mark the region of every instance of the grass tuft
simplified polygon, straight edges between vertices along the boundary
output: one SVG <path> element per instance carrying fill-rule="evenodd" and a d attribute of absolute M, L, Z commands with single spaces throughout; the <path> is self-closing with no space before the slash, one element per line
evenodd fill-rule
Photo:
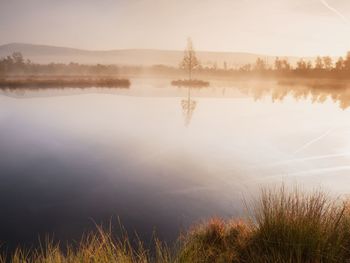
<path fill-rule="evenodd" d="M 347 248 L 349 237 L 349 216 L 347 205 L 339 200 L 334 200 L 322 192 L 318 191 L 308 194 L 303 193 L 296 189 L 292 191 L 288 191 L 283 187 L 277 190 L 263 190 L 260 200 L 254 206 L 254 219 L 256 223 L 253 230 L 252 241 L 248 250 L 250 255 L 252 255 L 254 262 L 343 262 L 348 253 Z"/>
<path fill-rule="evenodd" d="M 217 218 L 209 221 L 209 222 L 198 225 L 191 231 L 183 237 L 183 244 L 178 256 L 179 258 L 179 262 L 200 262 L 204 263 L 219 262 L 241 262 L 240 256 L 242 251 L 246 245 L 246 243 L 249 238 L 251 230 L 245 223 L 232 221 L 226 222 L 221 219 Z"/>

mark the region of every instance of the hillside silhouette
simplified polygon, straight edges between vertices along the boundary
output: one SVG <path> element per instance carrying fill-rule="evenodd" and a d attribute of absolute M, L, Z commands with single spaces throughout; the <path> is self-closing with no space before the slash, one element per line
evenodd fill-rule
<path fill-rule="evenodd" d="M 21 52 L 27 58 L 37 63 L 44 64 L 53 62 L 60 63 L 68 63 L 72 62 L 84 64 L 106 64 L 135 65 L 145 66 L 156 65 L 177 66 L 183 55 L 183 50 L 165 50 L 137 49 L 95 51 L 45 45 L 37 45 L 21 43 L 12 43 L 0 46 L 0 57 L 4 57 L 15 52 Z M 197 51 L 198 56 L 204 66 L 213 67 L 211 66 L 222 67 L 225 63 L 229 67 L 238 67 L 250 63 L 254 63 L 260 57 L 264 57 L 272 63 L 276 57 L 260 54 L 256 54 L 240 52 L 217 52 Z M 292 65 L 298 61 L 299 57 L 287 57 Z"/>

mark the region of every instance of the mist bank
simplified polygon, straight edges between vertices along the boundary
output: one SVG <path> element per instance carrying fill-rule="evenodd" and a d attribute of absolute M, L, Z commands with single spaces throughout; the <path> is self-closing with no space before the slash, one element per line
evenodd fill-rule
<path fill-rule="evenodd" d="M 206 80 L 235 79 L 250 79 L 254 78 L 275 79 L 329 79 L 346 80 L 350 79 L 350 53 L 344 58 L 340 58 L 335 62 L 329 57 L 317 57 L 315 61 L 307 61 L 302 59 L 298 61 L 296 66 L 293 66 L 288 60 L 284 59 L 276 58 L 273 66 L 269 65 L 266 60 L 259 58 L 252 64 L 247 64 L 238 68 L 229 68 L 226 63 L 222 68 L 215 65 L 210 67 L 200 64 L 192 70 L 194 78 Z M 136 76 L 159 77 L 165 77 L 175 79 L 188 78 L 188 72 L 184 69 L 178 66 L 155 65 L 151 66 L 125 66 L 97 64 L 93 65 L 73 63 L 66 64 L 60 63 L 38 64 L 26 58 L 19 52 L 15 52 L 0 59 L 0 78 L 4 79 L 27 76 L 58 76 L 102 76 L 123 77 L 127 78 Z"/>

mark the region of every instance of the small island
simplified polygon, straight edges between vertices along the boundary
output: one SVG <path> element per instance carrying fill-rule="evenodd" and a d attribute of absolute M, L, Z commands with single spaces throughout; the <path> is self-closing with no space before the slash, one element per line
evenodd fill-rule
<path fill-rule="evenodd" d="M 193 79 L 194 80 L 175 80 L 171 82 L 171 85 L 175 86 L 184 87 L 207 87 L 211 84 L 209 82 L 201 80 L 197 80 Z"/>
<path fill-rule="evenodd" d="M 97 77 L 75 76 L 43 76 L 31 76 L 29 77 L 16 77 L 4 78 L 0 79 L 0 89 L 13 89 L 25 87 L 26 88 L 66 88 L 64 87 L 81 88 L 97 87 L 106 88 L 129 88 L 131 82 L 127 79 L 122 79 L 111 77 Z"/>
<path fill-rule="evenodd" d="M 185 51 L 184 52 L 184 56 L 180 64 L 180 68 L 188 73 L 188 79 L 173 80 L 170 84 L 174 86 L 185 87 L 207 87 L 211 84 L 208 81 L 192 79 L 193 70 L 200 67 L 200 62 L 197 57 L 194 49 L 193 46 L 192 40 L 188 37 L 187 43 L 187 47 Z"/>

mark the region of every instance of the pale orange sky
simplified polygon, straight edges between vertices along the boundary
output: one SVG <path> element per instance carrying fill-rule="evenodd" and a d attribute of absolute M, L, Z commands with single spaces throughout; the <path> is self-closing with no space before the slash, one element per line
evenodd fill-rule
<path fill-rule="evenodd" d="M 54 45 L 96 50 L 138 48 L 165 49 L 184 49 L 187 36 L 191 36 L 197 49 L 211 51 L 230 51 L 247 52 L 274 55 L 295 55 L 299 56 L 328 55 L 344 55 L 346 51 L 350 49 L 350 0 L 58 0 L 0 0 L 0 44 L 18 42 Z"/>

